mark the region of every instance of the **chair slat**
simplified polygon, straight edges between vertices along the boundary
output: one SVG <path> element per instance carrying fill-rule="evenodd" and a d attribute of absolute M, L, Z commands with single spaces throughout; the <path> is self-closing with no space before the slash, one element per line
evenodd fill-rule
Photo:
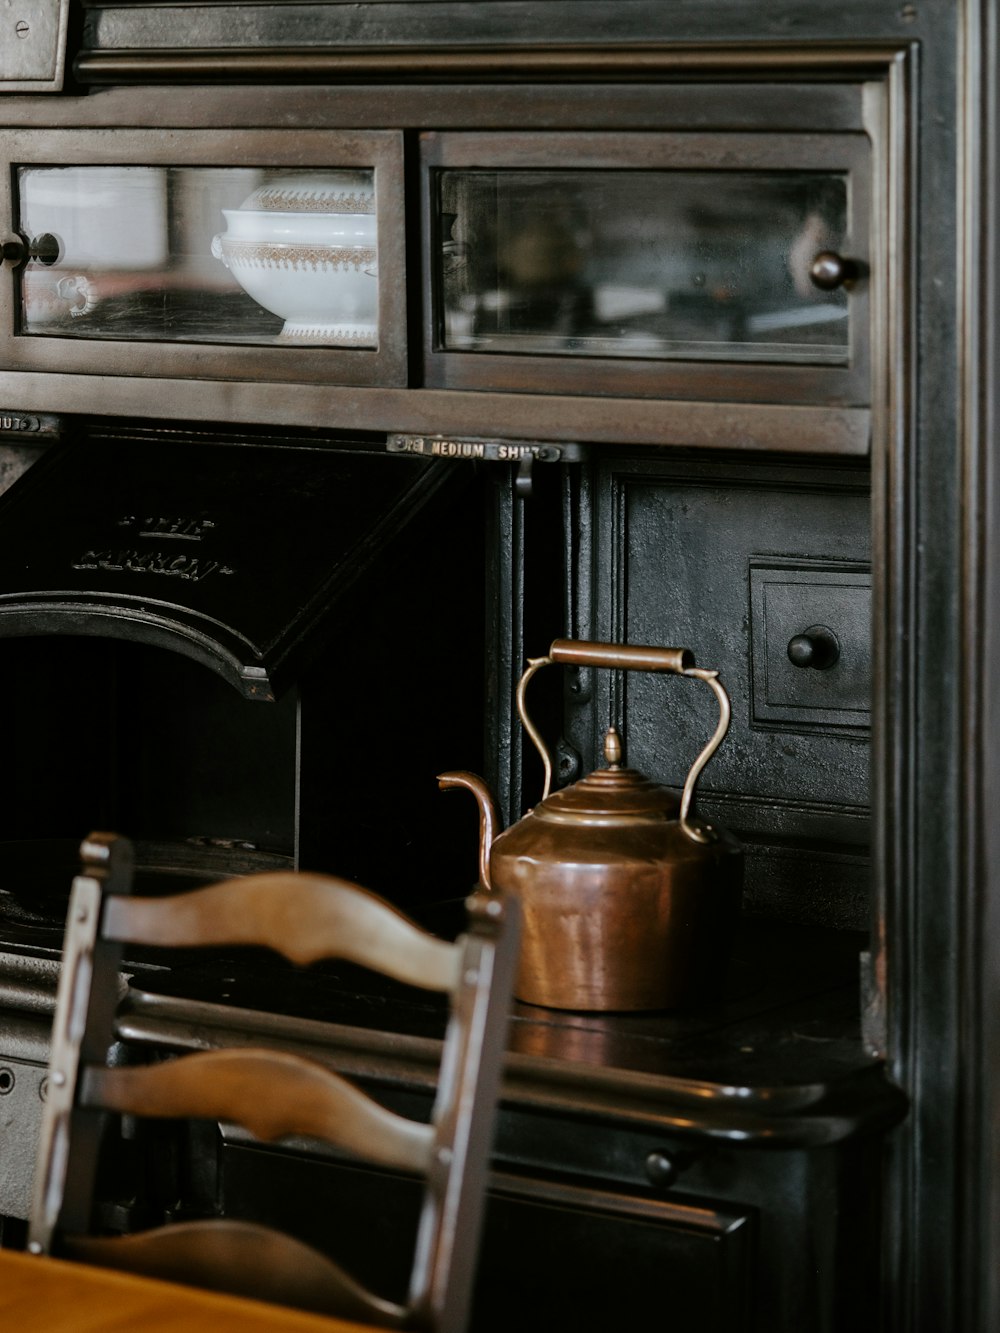
<path fill-rule="evenodd" d="M 426 934 L 395 908 L 372 893 L 336 877 L 295 872 L 267 872 L 217 883 L 199 890 L 161 898 L 112 896 L 106 900 L 103 928 L 106 939 L 155 946 L 255 945 L 275 949 L 294 963 L 305 965 L 330 957 L 361 964 L 418 987 L 445 992 L 455 987 L 459 957 L 455 946 Z"/>
<path fill-rule="evenodd" d="M 155 1065 L 111 1068 L 92 1066 L 85 1071 L 80 1094 L 82 1104 L 138 1115 L 171 1118 L 183 1117 L 224 1120 L 240 1124 L 261 1140 L 272 1141 L 295 1134 L 333 1141 L 348 1151 L 385 1166 L 426 1173 L 430 1165 L 434 1134 L 431 1126 L 394 1114 L 333 1072 L 316 1063 L 286 1052 L 240 1048 L 231 1050 L 199 1052 Z"/>
<path fill-rule="evenodd" d="M 219 1219 L 174 1224 L 124 1237 L 65 1236 L 64 1249 L 69 1257 L 107 1267 L 249 1297 L 390 1328 L 403 1327 L 407 1312 L 403 1307 L 367 1292 L 329 1258 L 293 1237 L 256 1224 Z"/>

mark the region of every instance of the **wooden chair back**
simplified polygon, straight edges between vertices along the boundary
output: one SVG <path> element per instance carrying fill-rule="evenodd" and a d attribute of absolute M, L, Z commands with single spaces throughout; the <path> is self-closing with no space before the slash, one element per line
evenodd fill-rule
<path fill-rule="evenodd" d="M 427 934 L 382 899 L 344 880 L 300 872 L 255 874 L 169 897 L 132 897 L 133 849 L 125 838 L 95 833 L 82 845 L 82 871 L 72 885 L 51 1050 L 48 1094 L 42 1126 L 28 1249 L 35 1253 L 59 1252 L 88 1261 L 351 1318 L 376 1325 L 458 1333 L 465 1327 L 477 1249 L 518 937 L 517 903 L 480 890 L 468 900 L 468 930 L 452 944 Z M 184 948 L 214 945 L 267 946 L 302 966 L 327 957 L 349 960 L 406 983 L 449 995 L 450 1007 L 431 1122 L 411 1121 L 387 1109 L 322 1064 L 275 1049 L 206 1050 L 154 1064 L 110 1067 L 122 945 L 126 944 Z M 266 1142 L 297 1134 L 321 1138 L 378 1165 L 420 1174 L 425 1183 L 407 1302 L 399 1304 L 361 1287 L 328 1257 L 287 1235 L 253 1223 L 218 1218 L 178 1223 L 121 1237 L 90 1236 L 98 1142 L 102 1118 L 110 1111 L 139 1116 L 176 1117 L 234 1122 Z"/>

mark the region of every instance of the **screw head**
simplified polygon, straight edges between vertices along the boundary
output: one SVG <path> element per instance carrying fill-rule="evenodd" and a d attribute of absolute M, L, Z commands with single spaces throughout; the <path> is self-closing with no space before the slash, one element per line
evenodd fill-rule
<path fill-rule="evenodd" d="M 677 1165 L 674 1159 L 667 1153 L 663 1151 L 653 1151 L 647 1156 L 645 1164 L 647 1178 L 652 1184 L 659 1187 L 668 1187 L 676 1181 L 678 1173 Z"/>

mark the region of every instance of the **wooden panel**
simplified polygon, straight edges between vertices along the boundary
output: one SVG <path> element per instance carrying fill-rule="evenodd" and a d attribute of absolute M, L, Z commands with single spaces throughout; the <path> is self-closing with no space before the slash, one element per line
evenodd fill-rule
<path fill-rule="evenodd" d="M 302 384 L 293 393 L 284 385 L 263 382 L 242 384 L 237 395 L 230 384 L 167 378 L 109 377 L 0 370 L 0 394 L 23 409 L 206 422 L 250 422 L 283 430 L 296 425 L 351 432 L 362 422 L 366 430 L 516 440 L 666 445 L 699 450 L 866 457 L 871 447 L 872 418 L 868 408 L 693 401 L 685 393 L 674 399 L 600 397 L 589 395 L 581 382 L 579 395 L 418 389 L 360 389 Z"/>
<path fill-rule="evenodd" d="M 249 1300 L 216 1294 L 48 1257 L 30 1256 L 4 1249 L 0 1255 L 0 1285 L 5 1322 L 23 1333 L 125 1333 L 136 1328 L 158 1333 L 272 1333 L 278 1326 L 286 1333 L 366 1333 L 371 1323 L 318 1317 Z"/>

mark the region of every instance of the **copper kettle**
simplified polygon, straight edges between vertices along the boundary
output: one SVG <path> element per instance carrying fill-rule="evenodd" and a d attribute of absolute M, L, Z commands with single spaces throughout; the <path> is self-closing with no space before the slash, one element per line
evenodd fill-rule
<path fill-rule="evenodd" d="M 696 668 L 691 650 L 556 640 L 545 658 L 530 659 L 517 691 L 518 713 L 545 766 L 545 785 L 541 803 L 494 840 L 495 809 L 485 783 L 473 773 L 452 772 L 439 775 L 441 788 L 464 787 L 474 793 L 480 806 L 480 876 L 485 887 L 519 896 L 523 914 L 522 949 L 515 995 L 524 1002 L 558 1009 L 596 1011 L 675 1009 L 703 1002 L 719 993 L 739 908 L 742 883 L 742 849 L 731 833 L 692 815 L 695 782 L 727 733 L 730 704 L 717 672 Z M 547 747 L 525 711 L 525 687 L 538 670 L 553 663 L 670 673 L 703 681 L 712 689 L 720 708 L 719 726 L 690 769 L 680 797 L 621 764 L 621 742 L 612 727 L 605 741 L 606 767 L 551 795 L 552 763 Z"/>

